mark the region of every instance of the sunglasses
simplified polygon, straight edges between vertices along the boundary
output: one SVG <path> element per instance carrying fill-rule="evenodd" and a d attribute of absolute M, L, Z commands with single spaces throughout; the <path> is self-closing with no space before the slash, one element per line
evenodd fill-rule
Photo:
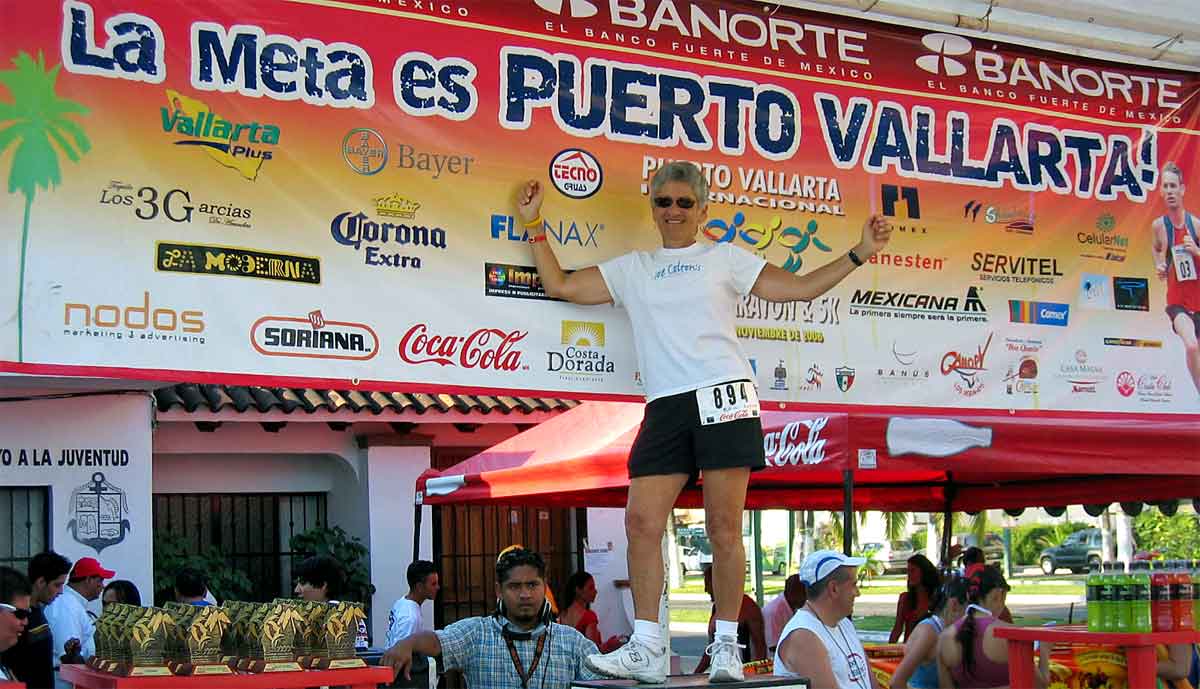
<path fill-rule="evenodd" d="M 658 197 L 654 197 L 653 201 L 654 205 L 660 208 L 670 208 L 673 204 L 682 209 L 692 209 L 697 203 L 695 199 L 685 197 L 675 198 L 664 196 Z"/>
<path fill-rule="evenodd" d="M 18 608 L 8 604 L 0 603 L 0 609 L 9 611 L 19 620 L 28 620 L 32 612 L 29 608 Z"/>

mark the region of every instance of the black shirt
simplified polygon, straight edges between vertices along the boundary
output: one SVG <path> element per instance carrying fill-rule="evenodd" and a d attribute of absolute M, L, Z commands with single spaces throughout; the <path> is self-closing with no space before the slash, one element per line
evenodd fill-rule
<path fill-rule="evenodd" d="M 53 643 L 51 633 L 42 606 L 33 606 L 26 628 L 15 645 L 3 653 L 0 662 L 9 668 L 19 681 L 25 682 L 28 689 L 54 689 L 55 684 L 52 663 Z"/>

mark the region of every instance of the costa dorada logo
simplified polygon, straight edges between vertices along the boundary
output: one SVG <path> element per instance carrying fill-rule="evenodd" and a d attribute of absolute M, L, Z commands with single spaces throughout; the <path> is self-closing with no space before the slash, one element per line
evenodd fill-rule
<path fill-rule="evenodd" d="M 430 335 L 426 324 L 420 323 L 411 327 L 400 340 L 398 351 L 400 359 L 409 364 L 417 365 L 435 363 L 441 366 L 460 366 L 466 369 L 481 369 L 503 371 L 527 370 L 528 366 L 522 366 L 521 351 L 514 347 L 528 335 L 527 331 L 507 331 L 496 328 L 480 328 L 465 336 Z"/>
<path fill-rule="evenodd" d="M 207 218 L 207 223 L 244 228 L 251 228 L 252 209 L 225 202 L 200 201 L 193 203 L 190 191 L 180 188 L 168 189 L 164 191 L 152 186 L 142 186 L 134 191 L 133 185 L 117 180 L 112 180 L 101 190 L 99 201 L 100 205 L 131 208 L 134 216 L 140 220 L 150 221 L 160 217 L 172 223 L 191 223 L 197 214 L 202 218 Z"/>
<path fill-rule="evenodd" d="M 203 311 L 192 309 L 181 310 L 153 303 L 149 290 L 143 292 L 143 301 L 138 305 L 114 304 L 94 304 L 86 302 L 65 303 L 63 320 L 64 326 L 63 335 L 75 337 L 93 337 L 132 341 L 177 342 L 205 344 L 204 334 L 206 327 Z"/>
<path fill-rule="evenodd" d="M 349 131 L 342 141 L 342 151 L 343 159 L 352 170 L 359 174 L 368 176 L 377 174 L 385 167 L 388 161 L 388 150 L 386 142 L 381 134 L 374 129 L 364 128 L 356 128 Z"/>
<path fill-rule="evenodd" d="M 423 266 L 421 256 L 403 254 L 397 251 L 389 251 L 392 245 L 403 247 L 434 247 L 444 251 L 447 247 L 446 233 L 443 228 L 373 219 L 364 212 L 345 211 L 334 217 L 330 225 L 331 236 L 336 243 L 363 252 L 364 264 L 369 266 L 419 269 Z M 385 218 L 402 218 L 407 214 L 415 214 L 419 204 L 396 194 L 373 198 L 376 215 Z"/>
<path fill-rule="evenodd" d="M 999 53 L 975 48 L 970 40 L 961 36 L 939 32 L 924 35 L 922 45 L 930 52 L 915 59 L 918 69 L 942 77 L 955 78 L 970 76 L 985 84 L 997 84 L 1011 87 L 1026 86 L 1043 93 L 1029 99 L 1032 103 L 1049 104 L 1052 98 L 1067 94 L 1123 101 L 1125 105 L 1136 106 L 1153 103 L 1165 111 L 1180 107 L 1179 94 L 1184 92 L 1180 80 L 1157 77 L 1130 76 L 1128 72 L 1102 69 L 1024 57 L 1009 57 Z M 990 89 L 960 84 L 957 90 L 960 94 L 990 95 L 998 90 L 1001 97 L 1015 97 L 1015 91 Z M 943 90 L 950 90 L 934 81 Z"/>
<path fill-rule="evenodd" d="M 320 258 L 268 252 L 234 247 L 166 242 L 157 242 L 155 256 L 155 267 L 157 271 L 196 274 L 237 276 L 315 285 L 321 283 Z"/>
<path fill-rule="evenodd" d="M 565 320 L 561 322 L 561 343 L 565 347 L 560 351 L 548 351 L 547 370 L 552 373 L 560 373 L 565 377 L 588 379 L 593 379 L 614 373 L 615 367 L 613 363 L 602 350 L 605 345 L 605 324 L 600 322 Z"/>
<path fill-rule="evenodd" d="M 965 322 L 986 323 L 988 319 L 987 310 L 976 287 L 969 287 L 964 298 L 928 294 L 877 290 L 856 290 L 852 296 L 849 311 L 851 316 L 954 322 Z"/>
<path fill-rule="evenodd" d="M 1131 371 L 1122 371 L 1117 376 L 1115 380 L 1116 389 L 1121 396 L 1127 398 L 1132 396 L 1136 389 L 1137 385 L 1137 378 Z"/>
<path fill-rule="evenodd" d="M 1057 263 L 1057 258 L 1051 258 L 1028 255 L 1014 255 L 985 252 L 974 252 L 970 269 L 979 273 L 979 279 L 983 281 L 1026 284 L 1052 284 L 1063 275 Z"/>
<path fill-rule="evenodd" d="M 971 397 L 982 391 L 984 383 L 979 374 L 986 372 L 985 361 L 994 333 L 991 333 L 983 345 L 978 346 L 974 354 L 966 354 L 953 350 L 946 352 L 942 358 L 940 370 L 945 377 L 953 373 L 959 375 L 959 380 L 954 383 L 955 391 L 965 397 Z"/>
<path fill-rule="evenodd" d="M 561 151 L 552 158 L 549 168 L 550 180 L 559 192 L 571 198 L 578 199 L 588 198 L 598 192 L 603 182 L 603 173 L 599 161 L 590 153 L 582 149 L 571 148 Z"/>
<path fill-rule="evenodd" d="M 160 108 L 162 132 L 184 137 L 175 141 L 175 145 L 199 148 L 221 165 L 234 169 L 248 180 L 256 179 L 263 162 L 273 158 L 272 147 L 279 145 L 281 132 L 277 125 L 255 121 L 231 121 L 219 116 L 203 101 L 187 97 L 173 90 L 166 89 L 168 106 Z"/>
<path fill-rule="evenodd" d="M 556 15 L 567 16 L 574 18 L 587 18 L 596 15 L 598 11 L 596 5 L 588 0 L 533 0 L 539 8 Z"/>
<path fill-rule="evenodd" d="M 781 430 L 764 433 L 764 452 L 767 464 L 777 467 L 818 464 L 826 460 L 825 447 L 828 441 L 821 437 L 821 432 L 828 423 L 828 416 L 812 419 L 805 419 L 788 423 Z"/>
<path fill-rule="evenodd" d="M 709 184 L 709 203 L 736 206 L 750 206 L 761 209 L 776 209 L 816 215 L 845 215 L 841 202 L 840 184 L 837 178 L 796 173 L 789 170 L 740 166 L 732 167 L 725 163 L 693 161 L 700 168 Z M 657 170 L 672 159 L 643 155 L 641 171 L 641 195 L 649 195 L 650 186 L 649 181 Z"/>
<path fill-rule="evenodd" d="M 365 361 L 373 358 L 378 353 L 379 343 L 378 336 L 370 326 L 360 323 L 326 320 L 321 310 L 313 310 L 305 318 L 282 316 L 265 316 L 252 323 L 250 330 L 250 339 L 254 349 L 264 356 L 278 356 Z"/>

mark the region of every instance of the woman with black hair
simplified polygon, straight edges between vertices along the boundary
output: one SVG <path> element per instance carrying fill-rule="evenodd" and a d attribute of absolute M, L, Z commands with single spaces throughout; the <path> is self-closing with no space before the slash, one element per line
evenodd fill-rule
<path fill-rule="evenodd" d="M 932 599 L 941 584 L 941 577 L 936 568 L 924 555 L 918 553 L 911 556 L 907 561 L 907 591 L 901 593 L 898 599 L 894 625 L 887 642 L 892 644 L 910 639 L 916 625 L 930 613 Z"/>
<path fill-rule="evenodd" d="M 934 593 L 929 612 L 916 626 L 910 635 L 906 644 L 904 657 L 893 676 L 890 686 L 896 689 L 938 689 L 937 650 L 939 636 L 946 627 L 953 624 L 964 614 L 968 601 L 968 586 L 963 578 L 951 575 Z"/>
<path fill-rule="evenodd" d="M 118 580 L 111 580 L 104 588 L 102 596 L 102 606 L 106 607 L 113 603 L 121 603 L 136 606 L 142 606 L 140 593 L 135 584 L 128 580 Z"/>
<path fill-rule="evenodd" d="M 994 629 L 1011 625 L 998 618 L 1005 607 L 1009 586 L 998 568 L 990 565 L 982 568 L 967 580 L 969 604 L 965 615 L 941 633 L 938 643 L 938 673 L 940 686 L 961 689 L 984 689 L 1005 688 L 1009 686 L 1008 658 L 1008 641 L 994 636 Z M 1047 686 L 1050 644 L 1042 643 L 1035 680 L 1039 689 Z"/>
<path fill-rule="evenodd" d="M 601 643 L 598 616 L 590 608 L 597 594 L 594 578 L 587 571 L 580 570 L 569 577 L 563 590 L 561 608 L 560 623 L 574 628 L 599 647 Z"/>

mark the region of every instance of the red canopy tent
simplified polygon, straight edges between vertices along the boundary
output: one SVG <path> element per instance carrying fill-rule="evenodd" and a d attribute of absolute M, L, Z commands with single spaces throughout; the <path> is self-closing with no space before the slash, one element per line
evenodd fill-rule
<path fill-rule="evenodd" d="M 1200 418 L 1193 415 L 1082 414 L 1047 412 L 1022 413 L 889 407 L 842 407 L 833 412 L 768 402 L 762 415 L 768 467 L 752 475 L 746 507 L 836 510 L 847 506 L 847 488 L 852 488 L 852 509 L 894 511 L 977 511 L 982 509 L 1161 500 L 1200 497 Z M 588 402 L 448 469 L 425 472 L 417 481 L 417 500 L 426 504 L 506 502 L 558 506 L 624 506 L 628 481 L 624 464 L 642 417 L 643 404 Z M 700 490 L 685 490 L 678 505 L 701 506 Z"/>

